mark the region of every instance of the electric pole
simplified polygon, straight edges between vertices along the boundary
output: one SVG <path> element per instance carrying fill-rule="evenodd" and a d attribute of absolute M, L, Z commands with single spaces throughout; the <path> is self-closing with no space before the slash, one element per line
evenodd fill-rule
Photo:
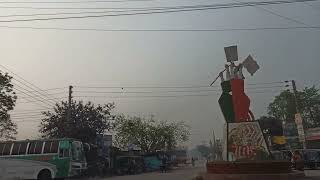
<path fill-rule="evenodd" d="M 295 80 L 291 80 L 293 90 L 295 103 L 296 113 L 297 113 L 301 112 L 299 111 L 300 109 L 298 106 L 300 105 L 298 103 L 297 92 Z"/>
<path fill-rule="evenodd" d="M 295 106 L 296 112 L 295 117 L 295 121 L 297 125 L 298 131 L 300 138 L 299 138 L 303 145 L 303 149 L 305 149 L 307 148 L 306 145 L 305 135 L 303 126 L 301 114 L 299 104 L 298 92 L 296 86 L 295 80 L 291 80 L 292 87 L 294 96 Z"/>
<path fill-rule="evenodd" d="M 70 85 L 69 88 L 69 92 L 68 103 L 68 107 L 67 118 L 69 124 L 71 121 L 71 109 L 72 95 L 72 90 L 73 86 Z"/>

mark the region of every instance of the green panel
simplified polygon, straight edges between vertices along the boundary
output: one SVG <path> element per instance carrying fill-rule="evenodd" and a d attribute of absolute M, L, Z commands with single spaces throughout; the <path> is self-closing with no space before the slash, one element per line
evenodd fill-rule
<path fill-rule="evenodd" d="M 69 149 L 70 147 L 70 141 L 60 141 L 60 147 L 59 145 L 60 149 Z"/>
<path fill-rule="evenodd" d="M 218 101 L 222 112 L 226 121 L 226 122 L 230 123 L 235 122 L 235 115 L 233 105 L 232 95 L 228 94 L 231 92 L 231 85 L 230 81 L 225 81 L 221 83 L 221 87 L 223 92 Z"/>
<path fill-rule="evenodd" d="M 230 123 L 235 122 L 235 116 L 233 106 L 232 96 L 230 94 L 226 93 L 222 93 L 218 101 L 222 112 L 226 121 L 226 122 Z"/>
<path fill-rule="evenodd" d="M 225 81 L 221 83 L 222 90 L 224 93 L 228 93 L 232 91 L 231 85 L 230 81 Z"/>
<path fill-rule="evenodd" d="M 60 159 L 52 162 L 56 165 L 58 171 L 57 172 L 56 177 L 59 178 L 68 177 L 69 173 L 70 163 L 71 158 L 63 158 L 65 159 Z"/>

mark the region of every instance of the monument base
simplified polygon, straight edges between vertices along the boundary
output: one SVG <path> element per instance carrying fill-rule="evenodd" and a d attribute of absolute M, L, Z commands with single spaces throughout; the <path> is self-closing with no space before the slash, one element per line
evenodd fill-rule
<path fill-rule="evenodd" d="M 269 174 L 216 174 L 206 173 L 200 174 L 199 179 L 204 180 L 296 180 L 303 179 L 305 176 L 304 172 L 299 171 L 294 171 L 290 173 Z"/>
<path fill-rule="evenodd" d="M 303 171 L 292 171 L 290 162 L 286 161 L 277 161 L 272 160 L 268 161 L 242 161 L 234 162 L 222 161 L 208 162 L 206 166 L 207 166 L 207 172 L 200 175 L 203 180 L 262 180 L 291 180 L 300 179 L 304 177 L 305 175 Z"/>

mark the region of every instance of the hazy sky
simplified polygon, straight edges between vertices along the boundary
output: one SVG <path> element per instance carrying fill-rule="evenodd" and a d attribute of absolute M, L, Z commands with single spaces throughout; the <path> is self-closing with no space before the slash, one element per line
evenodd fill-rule
<path fill-rule="evenodd" d="M 275 15 L 255 7 L 246 7 L 229 9 L 132 16 L 47 21 L 43 22 L 26 22 L 0 23 L 0 64 L 7 67 L 27 80 L 44 89 L 60 87 L 66 87 L 65 90 L 52 91 L 51 93 L 67 91 L 67 86 L 72 85 L 77 86 L 189 86 L 197 85 L 204 86 L 209 85 L 219 71 L 223 69 L 225 61 L 223 47 L 231 45 L 238 45 L 239 56 L 243 60 L 248 54 L 252 54 L 262 68 L 252 77 L 245 72 L 247 84 L 264 83 L 295 79 L 299 89 L 312 84 L 319 85 L 320 51 L 320 29 L 303 29 L 281 30 L 207 32 L 110 32 L 45 30 L 4 28 L 6 26 L 76 28 L 133 29 L 209 29 L 306 26 Z M 170 93 L 166 92 L 150 94 L 124 94 L 129 96 L 146 95 L 156 96 L 183 95 L 210 95 L 208 96 L 188 96 L 165 98 L 84 98 L 97 103 L 116 102 L 116 112 L 132 115 L 148 116 L 153 113 L 157 119 L 173 121 L 184 121 L 192 127 L 190 145 L 194 145 L 203 141 L 208 141 L 214 129 L 218 137 L 222 137 L 222 129 L 224 121 L 217 102 L 221 92 L 202 92 Z M 165 6 L 226 3 L 231 1 L 199 0 L 157 0 L 150 2 L 104 3 L 94 4 L 0 4 L 2 6 L 64 7 L 128 7 Z M 320 1 L 314 2 L 267 6 L 263 7 L 283 16 L 292 18 L 310 26 L 320 26 Z M 279 86 L 279 84 L 255 86 L 260 88 L 248 90 L 248 94 L 251 99 L 251 108 L 256 117 L 266 114 L 267 105 L 280 90 L 286 88 L 261 88 L 262 87 Z M 28 118 L 24 120 L 17 118 L 19 131 L 18 139 L 36 138 L 38 134 L 39 118 Z M 64 12 L 71 10 L 1 9 L 1 15 Z M 18 113 L 24 110 L 41 109 L 41 106 L 30 103 L 23 103 L 19 100 L 14 113 Z M 74 87 L 74 96 L 89 95 L 104 95 L 102 94 L 81 94 L 76 91 L 87 90 Z M 124 89 L 128 91 L 149 91 L 151 89 Z M 0 20 L 13 19 L 21 19 L 29 17 L 2 18 Z M 98 91 L 119 91 L 119 89 L 104 89 Z M 55 95 L 55 97 L 67 97 L 67 93 Z M 105 96 L 121 96 L 121 94 L 106 94 Z M 156 89 L 151 91 L 169 91 L 167 89 Z M 89 10 L 74 10 L 71 12 L 87 11 Z"/>

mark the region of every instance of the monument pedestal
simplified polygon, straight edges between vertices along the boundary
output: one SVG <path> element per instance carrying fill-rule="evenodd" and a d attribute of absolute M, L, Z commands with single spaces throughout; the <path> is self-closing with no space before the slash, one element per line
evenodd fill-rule
<path fill-rule="evenodd" d="M 200 175 L 203 180 L 294 180 L 301 179 L 306 176 L 303 171 L 292 171 L 291 167 L 290 162 L 286 161 L 276 161 L 271 160 L 267 161 L 253 161 L 231 162 L 224 161 L 210 162 L 207 163 L 207 172 Z"/>

